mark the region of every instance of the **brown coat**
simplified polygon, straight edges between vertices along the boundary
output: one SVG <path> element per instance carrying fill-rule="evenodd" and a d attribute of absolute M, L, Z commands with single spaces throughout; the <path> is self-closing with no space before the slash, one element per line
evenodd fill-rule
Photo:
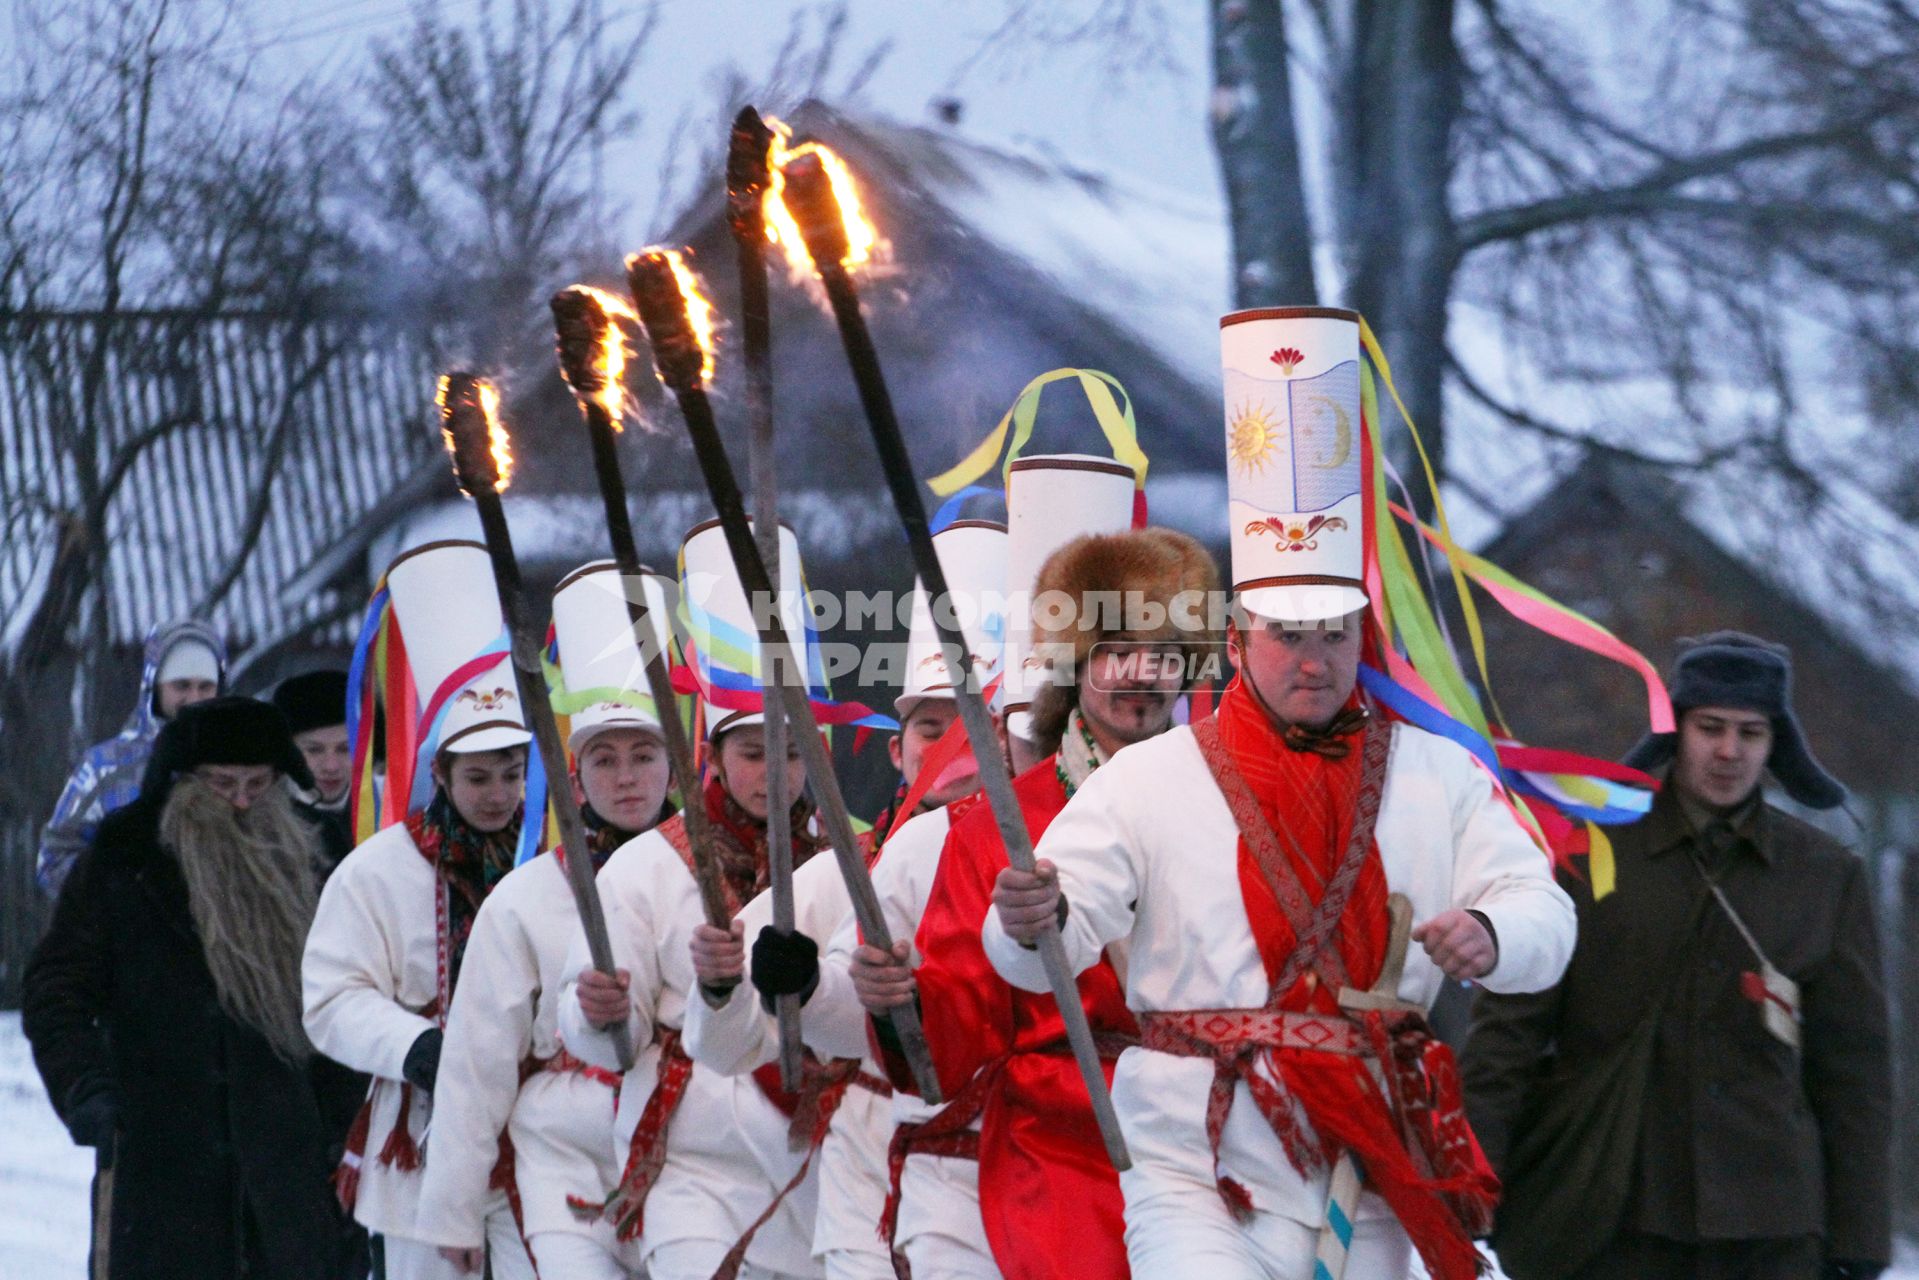
<path fill-rule="evenodd" d="M 1741 992 L 1741 973 L 1758 968 L 1752 952 L 1710 895 L 1694 859 L 1697 838 L 1668 790 L 1641 823 L 1613 830 L 1618 888 L 1596 904 L 1587 882 L 1561 875 L 1578 909 L 1580 935 L 1567 974 L 1553 991 L 1525 996 L 1479 995 L 1462 1065 L 1470 1118 L 1496 1168 L 1504 1175 L 1507 1153 L 1546 1089 L 1575 1088 L 1662 998 L 1621 1228 L 1689 1241 L 1821 1235 L 1831 1258 L 1883 1262 L 1890 1258 L 1890 1060 L 1888 1018 L 1867 874 L 1860 861 L 1824 833 L 1762 804 L 1740 829 L 1741 840 L 1716 860 L 1720 884 L 1772 963 L 1801 986 L 1804 1049 L 1798 1054 L 1765 1031 L 1759 1008 Z"/>

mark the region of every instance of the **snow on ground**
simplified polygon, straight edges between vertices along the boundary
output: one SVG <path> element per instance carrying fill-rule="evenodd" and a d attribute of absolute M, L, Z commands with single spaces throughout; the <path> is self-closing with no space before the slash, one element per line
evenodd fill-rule
<path fill-rule="evenodd" d="M 93 1161 L 90 1152 L 73 1146 L 46 1099 L 21 1030 L 18 1012 L 0 1012 L 0 1278 L 7 1280 L 84 1280 L 89 1219 L 88 1190 Z M 1884 1280 L 1919 1280 L 1919 1247 L 1902 1246 L 1898 1264 Z M 1425 1273 L 1415 1262 L 1411 1280 L 1423 1280 Z"/>
<path fill-rule="evenodd" d="M 21 1030 L 18 1012 L 0 1013 L 0 1276 L 8 1280 L 83 1280 L 90 1219 L 89 1189 L 93 1164 L 92 1151 L 75 1147 L 49 1105 Z"/>

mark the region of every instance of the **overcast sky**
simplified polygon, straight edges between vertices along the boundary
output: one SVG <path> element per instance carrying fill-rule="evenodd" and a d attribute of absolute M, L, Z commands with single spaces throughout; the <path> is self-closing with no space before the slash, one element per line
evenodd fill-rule
<path fill-rule="evenodd" d="M 932 100 L 951 95 L 966 104 L 961 132 L 980 141 L 1023 143 L 1057 151 L 1088 168 L 1108 172 L 1129 168 L 1141 180 L 1214 196 L 1219 184 L 1206 123 L 1209 65 L 1205 8 L 1198 0 L 1167 0 L 1164 9 L 1172 21 L 1149 49 L 1115 53 L 1110 42 L 1063 46 L 1029 32 L 982 49 L 1010 10 L 1007 0 L 957 0 L 938 4 L 907 0 L 850 0 L 850 20 L 836 76 L 843 77 L 868 49 L 890 38 L 893 48 L 865 93 L 865 105 L 905 122 L 926 121 Z M 688 105 L 702 109 L 714 100 L 714 79 L 735 62 L 752 78 L 766 72 L 795 15 L 818 13 L 818 0 L 663 0 L 660 27 L 630 86 L 631 101 L 645 111 L 647 122 L 634 154 L 607 158 L 608 196 L 632 201 L 639 222 L 654 206 L 652 189 L 673 125 Z M 410 19 L 408 0 L 343 0 L 324 9 L 277 0 L 247 0 L 246 32 L 234 40 L 262 63 L 278 66 L 290 77 L 343 70 L 364 56 L 369 40 L 404 36 Z M 1045 22 L 1060 22 L 1077 10 L 1096 8 L 1099 0 L 1045 0 Z M 441 0 L 449 17 L 475 13 L 479 0 Z M 635 7 L 607 0 L 607 14 L 616 19 Z M 627 229 L 638 237 L 651 228 L 635 225 Z M 711 152 L 718 137 L 702 141 Z"/>

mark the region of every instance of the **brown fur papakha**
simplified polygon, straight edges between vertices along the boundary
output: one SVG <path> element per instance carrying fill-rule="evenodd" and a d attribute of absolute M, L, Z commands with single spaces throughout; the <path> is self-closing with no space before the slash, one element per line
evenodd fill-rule
<path fill-rule="evenodd" d="M 1082 536 L 1058 549 L 1042 566 L 1033 591 L 1032 650 L 1053 677 L 1037 691 L 1032 708 L 1034 737 L 1044 751 L 1055 750 L 1068 716 L 1078 703 L 1077 678 L 1095 645 L 1103 641 L 1175 643 L 1189 661 L 1216 648 L 1220 638 L 1216 615 L 1221 585 L 1216 563 L 1204 547 L 1190 536 L 1160 526 L 1117 533 Z"/>

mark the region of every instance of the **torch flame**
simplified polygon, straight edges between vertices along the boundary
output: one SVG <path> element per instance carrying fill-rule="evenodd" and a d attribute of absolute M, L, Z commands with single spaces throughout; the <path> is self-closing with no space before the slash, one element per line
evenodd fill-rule
<path fill-rule="evenodd" d="M 717 328 L 715 308 L 704 292 L 700 281 L 687 264 L 683 255 L 679 250 L 655 246 L 630 255 L 627 260 L 629 271 L 636 259 L 658 256 L 669 264 L 681 298 L 690 330 L 699 346 L 702 357 L 700 376 L 702 383 L 710 385 L 715 372 L 716 334 Z"/>
<path fill-rule="evenodd" d="M 475 379 L 477 394 L 486 425 L 490 453 L 495 475 L 493 487 L 496 492 L 504 492 L 509 486 L 514 465 L 509 436 L 500 416 L 500 399 L 498 391 L 489 380 Z M 438 383 L 436 402 L 442 414 L 443 435 L 449 454 L 458 457 L 456 443 L 452 429 L 449 396 L 452 375 L 442 375 Z"/>
<path fill-rule="evenodd" d="M 824 145 L 812 141 L 790 150 L 786 144 L 793 134 L 789 126 L 772 117 L 764 118 L 773 133 L 768 160 L 770 180 L 763 199 L 763 214 L 768 240 L 782 248 L 793 280 L 798 284 L 814 279 L 814 265 L 802 234 L 784 200 L 786 163 L 809 154 L 817 155 L 828 176 L 844 221 L 848 247 L 841 264 L 850 272 L 869 265 L 884 248 L 879 232 L 865 211 L 857 183 L 842 158 Z"/>
<path fill-rule="evenodd" d="M 618 322 L 623 320 L 639 327 L 641 319 L 628 300 L 590 285 L 577 284 L 569 287 L 573 291 L 591 298 L 598 304 L 608 321 L 599 334 L 599 346 L 596 355 L 596 367 L 603 380 L 600 389 L 590 397 L 609 415 L 615 431 L 622 430 L 626 404 L 624 373 L 628 355 L 624 333 Z"/>

